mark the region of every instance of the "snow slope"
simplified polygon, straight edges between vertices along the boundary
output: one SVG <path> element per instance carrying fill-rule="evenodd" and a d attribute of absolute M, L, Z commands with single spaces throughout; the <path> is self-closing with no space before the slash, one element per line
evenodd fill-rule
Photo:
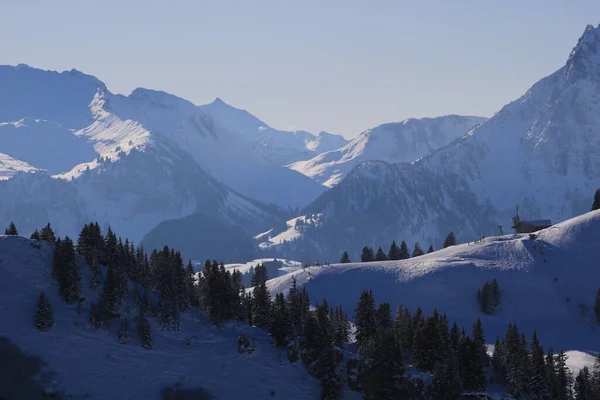
<path fill-rule="evenodd" d="M 409 119 L 401 122 L 383 124 L 362 133 L 343 147 L 320 154 L 310 160 L 296 162 L 289 167 L 314 179 L 328 187 L 332 187 L 339 183 L 353 167 L 364 161 L 377 160 L 389 162 L 412 162 L 446 145 L 464 135 L 474 127 L 485 121 L 485 118 L 450 115 L 436 118 Z"/>
<path fill-rule="evenodd" d="M 286 165 L 301 160 L 307 160 L 323 152 L 333 150 L 343 146 L 348 142 L 343 136 L 325 132 L 321 132 L 317 135 L 304 131 L 283 131 L 272 128 L 245 110 L 238 109 L 229 105 L 218 98 L 211 103 L 199 107 L 205 112 L 211 116 L 222 126 L 229 131 L 237 135 L 265 158 L 279 165 Z"/>
<path fill-rule="evenodd" d="M 28 118 L 23 118 L 18 121 L 0 123 L 0 149 L 15 158 L 26 161 L 31 165 L 39 169 L 43 169 L 52 174 L 58 174 L 70 171 L 75 165 L 95 159 L 98 155 L 91 143 L 81 136 L 74 135 L 73 131 L 53 122 Z"/>
<path fill-rule="evenodd" d="M 63 389 L 68 398 L 142 400 L 159 399 L 162 388 L 178 386 L 189 389 L 203 388 L 217 399 L 314 399 L 318 397 L 319 387 L 318 381 L 307 374 L 301 364 L 288 364 L 285 351 L 273 348 L 265 332 L 245 325 L 229 324 L 220 330 L 196 312 L 182 314 L 182 332 L 163 332 L 151 321 L 155 344 L 153 350 L 145 350 L 140 345 L 133 320 L 129 321 L 132 342 L 122 345 L 117 340 L 118 321 L 107 331 L 91 331 L 88 321 L 88 307 L 99 294 L 89 289 L 90 269 L 81 263 L 83 295 L 87 298 L 79 315 L 75 307 L 62 304 L 58 296 L 58 287 L 51 277 L 52 248 L 44 242 L 35 242 L 19 237 L 0 237 L 0 320 L 0 337 L 7 338 L 29 355 L 37 356 L 47 364 L 43 369 L 46 373 L 39 378 L 43 386 Z M 49 297 L 55 318 L 55 326 L 48 332 L 37 332 L 32 323 L 40 290 L 44 290 Z M 237 338 L 241 329 L 252 341 L 257 350 L 251 354 L 237 354 Z M 134 305 L 129 303 L 121 309 L 121 314 L 135 316 Z M 186 337 L 190 339 L 190 346 L 185 345 Z"/>
<path fill-rule="evenodd" d="M 23 161 L 15 159 L 7 154 L 0 153 L 0 180 L 5 180 L 9 179 L 19 172 L 33 172 L 38 170 L 34 167 Z"/>
<path fill-rule="evenodd" d="M 341 264 L 309 268 L 269 280 L 268 285 L 273 294 L 289 290 L 292 275 L 300 285 L 305 285 L 312 299 L 326 298 L 330 305 L 342 305 L 350 315 L 364 289 L 372 289 L 377 302 L 389 301 L 393 308 L 401 304 L 414 310 L 420 306 L 427 315 L 436 307 L 454 320 L 468 328 L 478 317 L 482 319 L 488 342 L 493 343 L 495 337 L 504 335 L 508 322 L 515 322 L 530 335 L 536 328 L 544 345 L 596 354 L 600 350 L 600 325 L 596 322 L 593 309 L 595 297 L 600 284 L 600 271 L 597 267 L 600 251 L 600 211 L 594 211 L 569 220 L 540 232 L 534 241 L 527 235 L 511 235 L 485 238 L 482 242 L 462 244 L 419 257 L 401 261 Z M 486 282 L 495 279 L 499 282 L 502 298 L 499 311 L 494 315 L 485 315 L 480 312 L 475 293 Z"/>

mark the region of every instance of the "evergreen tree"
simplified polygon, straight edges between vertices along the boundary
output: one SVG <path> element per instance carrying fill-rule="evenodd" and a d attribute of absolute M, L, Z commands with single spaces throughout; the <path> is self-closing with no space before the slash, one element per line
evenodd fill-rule
<path fill-rule="evenodd" d="M 189 260 L 185 273 L 185 280 L 186 294 L 188 307 L 197 307 L 198 305 L 197 292 L 195 286 L 195 274 L 193 266 L 191 260 Z M 239 282 L 241 285 L 241 275 L 239 271 L 235 269 L 234 273 L 235 277 L 235 282 Z M 238 297 L 239 295 L 239 289 L 238 291 Z"/>
<path fill-rule="evenodd" d="M 54 325 L 54 321 L 50 303 L 44 291 L 41 291 L 39 297 L 34 321 L 36 329 L 40 331 L 47 331 Z"/>
<path fill-rule="evenodd" d="M 79 270 L 75 250 L 72 242 L 68 236 L 61 240 L 56 241 L 53 262 L 52 274 L 59 284 L 59 293 L 61 297 L 66 303 L 71 304 L 79 300 L 80 296 L 80 281 Z"/>
<path fill-rule="evenodd" d="M 321 389 L 321 399 L 326 400 L 337 400 L 342 398 L 342 382 L 336 371 L 337 367 L 336 351 L 332 349 L 326 349 L 323 354 L 320 361 L 321 366 L 324 371 L 324 374 L 320 381 Z"/>
<path fill-rule="evenodd" d="M 404 315 L 402 316 L 402 320 L 399 324 L 399 342 L 401 346 L 404 350 L 411 350 L 413 345 L 414 331 L 413 317 L 409 309 L 405 307 L 404 311 Z"/>
<path fill-rule="evenodd" d="M 291 330 L 290 317 L 287 303 L 284 297 L 283 293 L 278 293 L 275 298 L 273 305 L 271 324 L 270 330 L 276 346 L 280 347 L 286 345 Z"/>
<path fill-rule="evenodd" d="M 253 292 L 253 300 L 252 313 L 253 323 L 258 327 L 266 328 L 269 327 L 271 319 L 270 313 L 271 307 L 271 302 L 269 290 L 266 286 L 266 282 L 261 282 L 259 285 L 254 287 Z"/>
<path fill-rule="evenodd" d="M 503 383 L 505 378 L 506 371 L 505 366 L 502 359 L 502 347 L 500 341 L 497 336 L 496 339 L 492 356 L 491 361 L 492 368 L 494 373 L 495 379 L 497 383 Z"/>
<path fill-rule="evenodd" d="M 363 399 L 395 399 L 402 398 L 400 383 L 404 370 L 402 350 L 392 331 L 385 331 L 381 332 L 377 332 L 374 339 L 370 344 L 370 350 L 368 355 L 363 355 L 362 371 L 361 375 L 362 379 L 363 395 Z"/>
<path fill-rule="evenodd" d="M 441 357 L 441 337 L 439 329 L 439 316 L 436 311 L 436 316 L 427 318 L 424 323 L 418 323 L 416 326 L 414 335 L 412 351 L 413 363 L 420 369 L 428 371 L 432 371 L 436 363 Z"/>
<path fill-rule="evenodd" d="M 402 241 L 399 250 L 399 255 L 398 253 L 399 259 L 406 259 L 410 258 L 410 254 L 406 243 L 405 241 Z"/>
<path fill-rule="evenodd" d="M 356 331 L 355 336 L 358 347 L 359 355 L 364 354 L 370 341 L 374 338 L 376 331 L 375 304 L 374 298 L 371 290 L 366 290 L 361 294 L 359 302 L 356 309 L 354 310 L 355 314 L 355 321 Z"/>
<path fill-rule="evenodd" d="M 319 354 L 321 354 L 327 349 L 331 348 L 333 341 L 333 328 L 329 312 L 329 307 L 326 300 L 324 298 L 322 303 L 317 305 L 315 314 L 317 325 L 316 324 L 315 345 L 313 348 L 317 349 Z"/>
<path fill-rule="evenodd" d="M 241 320 L 246 322 L 247 324 L 251 325 L 253 324 L 252 311 L 253 301 L 252 297 L 252 293 L 250 292 L 243 291 L 241 299 Z"/>
<path fill-rule="evenodd" d="M 392 333 L 393 331 L 394 325 L 392 317 L 391 308 L 390 304 L 388 302 L 380 303 L 379 307 L 376 312 L 375 316 L 376 330 L 378 332 L 387 332 Z"/>
<path fill-rule="evenodd" d="M 503 362 L 506 366 L 506 386 L 509 392 L 514 396 L 521 396 L 526 392 L 529 379 L 528 369 L 529 365 L 529 360 L 526 342 L 524 336 L 519 336 L 518 330 L 516 324 L 509 324 L 509 326 L 503 344 Z"/>
<path fill-rule="evenodd" d="M 546 367 L 544 351 L 538 340 L 536 331 L 534 331 L 530 348 L 531 348 L 530 368 L 531 374 L 529 385 L 532 399 L 539 400 L 551 400 L 551 392 L 548 383 L 548 376 Z"/>
<path fill-rule="evenodd" d="M 386 255 L 383 251 L 381 247 L 379 247 L 376 254 L 375 259 L 377 261 L 384 261 L 388 260 L 387 256 Z"/>
<path fill-rule="evenodd" d="M 462 377 L 462 385 L 465 390 L 472 390 L 477 391 L 485 389 L 487 385 L 484 366 L 480 361 L 479 346 L 475 341 L 468 337 L 465 337 L 460 340 L 459 349 L 459 360 L 460 374 Z"/>
<path fill-rule="evenodd" d="M 334 343 L 339 347 L 343 347 L 349 340 L 349 335 L 351 326 L 348 317 L 341 306 L 338 306 L 332 314 L 333 316 L 333 327 L 334 335 L 333 339 Z"/>
<path fill-rule="evenodd" d="M 346 252 L 345 250 L 340 259 L 340 263 L 350 263 L 351 261 L 349 255 L 347 251 Z"/>
<path fill-rule="evenodd" d="M 427 251 L 428 255 L 429 253 L 433 253 L 434 251 L 433 247 L 434 246 L 430 245 Z"/>
<path fill-rule="evenodd" d="M 447 356 L 434 367 L 431 385 L 429 389 L 430 394 L 429 398 L 436 400 L 454 400 L 460 398 L 462 392 L 462 388 L 456 354 L 454 349 L 450 349 Z"/>
<path fill-rule="evenodd" d="M 591 211 L 599 210 L 600 208 L 600 189 L 597 189 L 594 196 L 594 199 Z"/>
<path fill-rule="evenodd" d="M 547 381 L 550 394 L 551 398 L 554 399 L 558 397 L 558 392 L 557 375 L 554 351 L 552 347 L 550 347 L 547 354 L 545 358 L 546 372 Z"/>
<path fill-rule="evenodd" d="M 40 240 L 40 235 L 37 229 L 36 228 L 32 234 L 31 233 L 30 239 L 33 240 Z"/>
<path fill-rule="evenodd" d="M 251 278 L 251 287 L 254 287 L 268 280 L 268 272 L 266 268 L 263 264 L 258 264 L 254 269 Z"/>
<path fill-rule="evenodd" d="M 600 354 L 598 354 L 595 359 L 594 366 L 593 364 L 590 381 L 592 393 L 593 393 L 595 397 L 594 400 L 600 399 Z"/>
<path fill-rule="evenodd" d="M 110 265 L 107 269 L 106 279 L 103 286 L 102 290 L 101 305 L 104 311 L 111 313 L 115 311 L 119 303 L 119 298 L 115 268 Z"/>
<path fill-rule="evenodd" d="M 296 277 L 292 276 L 292 284 L 288 292 L 288 297 L 290 320 L 290 325 L 291 335 L 293 338 L 297 338 L 301 336 L 304 329 L 304 322 L 302 319 L 302 300 L 301 295 L 297 287 Z"/>
<path fill-rule="evenodd" d="M 425 254 L 421 248 L 419 242 L 416 242 L 413 250 L 412 257 L 417 257 L 422 255 Z"/>
<path fill-rule="evenodd" d="M 396 309 L 394 320 L 394 327 L 393 325 L 394 332 L 396 339 L 401 345 L 402 347 L 402 339 L 403 323 L 404 307 L 400 304 L 399 303 Z"/>
<path fill-rule="evenodd" d="M 367 246 L 365 246 L 364 248 L 363 246 L 361 257 L 361 262 L 371 262 L 375 260 L 374 252 L 372 248 Z"/>
<path fill-rule="evenodd" d="M 49 223 L 46 226 L 41 229 L 40 234 L 40 239 L 46 241 L 51 244 L 54 245 L 56 242 L 56 238 L 54 233 Z"/>
<path fill-rule="evenodd" d="M 482 321 L 479 317 L 473 325 L 472 330 L 472 335 L 473 341 L 475 345 L 477 353 L 477 359 L 479 364 L 484 368 L 489 365 L 489 357 L 487 353 L 487 348 L 485 339 L 484 334 Z"/>
<path fill-rule="evenodd" d="M 483 288 L 477 294 L 477 298 L 480 304 L 481 311 L 486 314 L 494 314 L 499 306 L 500 300 L 500 293 L 498 284 L 495 278 L 492 283 L 485 282 Z"/>
<path fill-rule="evenodd" d="M 11 221 L 9 225 L 5 230 L 5 235 L 10 236 L 17 236 L 18 234 L 18 232 L 15 224 Z"/>
<path fill-rule="evenodd" d="M 120 325 L 118 333 L 118 337 L 119 343 L 124 344 L 128 343 L 130 341 L 130 337 L 128 320 L 126 319 L 121 319 Z"/>
<path fill-rule="evenodd" d="M 598 397 L 594 396 L 592 385 L 591 377 L 588 366 L 584 366 L 579 372 L 575 380 L 574 387 L 575 400 L 593 400 Z"/>
<path fill-rule="evenodd" d="M 456 240 L 453 232 L 450 232 L 444 241 L 443 246 L 445 248 L 456 245 Z"/>
<path fill-rule="evenodd" d="M 142 347 L 149 350 L 153 348 L 154 340 L 150 324 L 147 319 L 140 315 L 137 320 L 137 324 L 138 334 L 142 343 Z"/>
<path fill-rule="evenodd" d="M 400 252 L 398 247 L 397 246 L 395 241 L 393 241 L 390 247 L 388 254 L 388 259 L 391 260 L 399 260 L 400 258 Z"/>
<path fill-rule="evenodd" d="M 554 399 L 559 400 L 568 400 L 572 397 L 571 394 L 571 387 L 572 379 L 566 362 L 568 358 L 562 349 L 555 358 L 556 384 L 556 393 Z"/>

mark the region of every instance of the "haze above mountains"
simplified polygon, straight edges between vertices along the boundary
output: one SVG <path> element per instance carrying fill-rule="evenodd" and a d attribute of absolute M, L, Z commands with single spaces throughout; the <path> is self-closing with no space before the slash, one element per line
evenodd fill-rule
<path fill-rule="evenodd" d="M 356 254 L 363 245 L 386 246 L 394 239 L 440 247 L 443 236 L 453 230 L 461 242 L 498 232 L 498 225 L 507 225 L 517 203 L 525 218 L 550 218 L 556 223 L 588 210 L 592 193 L 600 183 L 600 28 L 588 26 L 563 67 L 537 83 L 521 97 L 505 106 L 490 119 L 468 116 L 449 116 L 409 120 L 377 126 L 348 141 L 341 136 L 328 133 L 278 131 L 246 111 L 229 106 L 220 99 L 200 107 L 171 94 L 139 88 L 127 96 L 113 94 L 99 79 L 74 70 L 57 73 L 24 66 L 0 66 L 0 225 L 13 220 L 24 233 L 50 222 L 60 235 L 75 235 L 81 225 L 94 219 L 125 237 L 153 248 L 169 244 L 195 259 L 220 258 L 229 261 L 272 255 L 309 260 L 333 261 L 344 249 Z"/>

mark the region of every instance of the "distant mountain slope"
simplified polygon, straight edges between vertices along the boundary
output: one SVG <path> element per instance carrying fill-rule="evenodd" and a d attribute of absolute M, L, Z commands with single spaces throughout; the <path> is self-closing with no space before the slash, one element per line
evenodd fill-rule
<path fill-rule="evenodd" d="M 348 142 L 343 136 L 322 132 L 317 135 L 304 131 L 282 131 L 272 128 L 245 110 L 238 109 L 229 105 L 218 98 L 211 103 L 199 107 L 226 129 L 234 134 L 251 146 L 260 154 L 267 159 L 279 165 L 286 165 L 301 160 L 307 160 L 323 152 L 333 150 L 343 146 Z"/>
<path fill-rule="evenodd" d="M 532 86 L 524 95 L 504 107 L 490 119 L 476 128 L 459 143 L 424 159 L 421 164 L 443 177 L 447 173 L 463 176 L 481 202 L 492 202 L 505 222 L 514 211 L 515 204 L 519 204 L 523 216 L 527 218 L 548 218 L 557 222 L 589 210 L 589 197 L 600 185 L 600 66 L 600 28 L 588 26 L 569 57 L 565 66 Z"/>
<path fill-rule="evenodd" d="M 36 376 L 19 376 L 19 381 L 0 380 L 0 389 L 13 388 L 11 399 L 65 398 L 99 400 L 113 399 L 132 400 L 153 400 L 164 399 L 160 391 L 169 387 L 192 391 L 202 389 L 213 397 L 192 396 L 187 398 L 202 399 L 227 399 L 248 398 L 257 399 L 282 398 L 309 400 L 318 398 L 320 382 L 309 375 L 301 364 L 295 365 L 288 363 L 285 350 L 273 347 L 265 331 L 242 324 L 228 323 L 219 328 L 196 310 L 181 313 L 181 330 L 177 332 L 162 331 L 153 318 L 149 318 L 154 338 L 154 347 L 150 351 L 142 348 L 134 320 L 140 311 L 134 301 L 132 283 L 119 311 L 122 318 L 129 318 L 130 343 L 122 344 L 117 340 L 118 321 L 113 321 L 107 330 L 92 330 L 89 321 L 89 310 L 92 303 L 99 301 L 102 288 L 90 289 L 91 269 L 80 259 L 82 297 L 81 312 L 77 311 L 77 305 L 65 305 L 58 296 L 58 285 L 51 277 L 53 248 L 45 242 L 37 242 L 18 237 L 0 236 L 0 321 L 0 354 L 5 349 L 7 339 L 28 356 L 39 358 L 39 365 L 31 358 L 27 364 L 18 359 L 11 361 L 15 370 L 21 369 Z M 32 323 L 40 290 L 45 291 L 51 303 L 55 324 L 48 332 L 38 332 Z M 237 339 L 241 330 L 251 339 L 256 350 L 251 354 L 238 354 Z M 64 391 L 64 397 L 45 395 L 44 391 Z M 26 391 L 30 386 L 38 390 L 32 390 L 36 397 Z"/>
<path fill-rule="evenodd" d="M 436 118 L 409 119 L 401 122 L 384 124 L 364 132 L 343 147 L 320 154 L 310 160 L 294 163 L 290 167 L 318 181 L 326 186 L 331 187 L 339 183 L 353 167 L 364 161 L 411 162 L 447 145 L 454 140 L 464 135 L 474 127 L 485 121 L 485 118 L 450 115 Z"/>
<path fill-rule="evenodd" d="M 120 152 L 128 152 L 134 148 L 142 150 L 156 141 L 155 136 L 160 136 L 191 155 L 198 164 L 217 179 L 242 194 L 266 203 L 272 203 L 282 207 L 302 207 L 324 191 L 321 185 L 296 172 L 265 159 L 262 154 L 217 123 L 199 107 L 181 98 L 162 92 L 138 88 L 128 96 L 114 95 L 97 79 L 77 71 L 59 73 L 39 70 L 23 65 L 15 67 L 0 66 L 0 123 L 4 123 L 0 132 L 0 144 L 5 144 L 3 152 L 36 167 L 48 169 L 51 173 L 62 174 L 81 164 L 94 168 L 93 160 L 98 156 L 115 160 Z M 40 149 L 51 143 L 61 155 L 48 150 L 42 158 Z M 31 139 L 30 148 L 26 146 L 27 139 Z M 67 137 L 70 131 L 73 137 Z"/>
<path fill-rule="evenodd" d="M 33 172 L 38 169 L 23 161 L 15 159 L 7 154 L 0 153 L 0 180 L 4 180 L 9 179 L 19 172 L 23 171 L 28 172 Z"/>
<path fill-rule="evenodd" d="M 25 118 L 15 122 L 0 123 L 0 149 L 18 159 L 26 161 L 37 168 L 46 170 L 53 175 L 69 171 L 75 165 L 92 160 L 98 156 L 92 144 L 88 142 L 85 138 L 74 135 L 72 131 L 54 122 Z"/>
<path fill-rule="evenodd" d="M 497 230 L 491 210 L 480 206 L 475 195 L 459 176 L 448 176 L 442 180 L 425 168 L 408 164 L 390 164 L 379 161 L 370 161 L 357 165 L 342 182 L 319 197 L 302 211 L 302 217 L 289 221 L 286 228 L 276 228 L 257 237 L 259 247 L 269 255 L 312 261 L 336 262 L 344 251 L 349 251 L 352 257 L 357 258 L 363 246 L 384 247 L 386 252 L 392 240 L 407 240 L 411 247 L 416 240 L 426 249 L 430 244 L 439 249 L 445 236 L 453 230 L 460 240 L 489 234 L 491 225 Z"/>
<path fill-rule="evenodd" d="M 529 335 L 536 329 L 544 345 L 553 345 L 555 349 L 578 350 L 594 354 L 600 350 L 600 330 L 594 316 L 594 303 L 600 280 L 600 269 L 596 268 L 600 252 L 600 211 L 594 211 L 564 222 L 540 232 L 534 241 L 526 234 L 489 237 L 480 242 L 459 245 L 407 260 L 364 263 L 341 264 L 312 267 L 269 280 L 268 285 L 272 293 L 288 291 L 294 276 L 299 286 L 304 284 L 313 299 L 326 298 L 331 306 L 341 305 L 351 314 L 363 289 L 371 289 L 377 302 L 390 302 L 393 308 L 400 304 L 413 310 L 420 306 L 426 316 L 436 308 L 467 328 L 480 316 L 488 342 L 492 342 L 496 336 L 503 336 L 509 322 L 514 322 Z M 497 279 L 501 292 L 501 303 L 497 314 L 485 315 L 480 312 L 476 294 L 485 282 Z"/>
<path fill-rule="evenodd" d="M 248 241 L 255 233 L 278 223 L 286 214 L 279 209 L 300 208 L 326 190 L 322 186 L 301 174 L 269 161 L 229 131 L 220 127 L 212 118 L 191 102 L 163 92 L 137 88 L 128 96 L 114 95 L 98 79 L 76 71 L 60 73 L 21 66 L 0 66 L 0 180 L 20 176 L 1 183 L 0 226 L 14 220 L 26 234 L 50 222 L 61 235 L 76 235 L 83 222 L 97 220 L 104 226 L 110 225 L 137 243 L 162 221 L 183 221 L 187 216 L 195 215 L 221 225 L 212 227 Z M 172 233 L 162 231 L 156 238 L 174 238 Z M 169 244 L 190 248 L 189 243 L 174 243 Z M 36 175 L 19 173 L 46 170 Z M 208 254 L 202 253 L 207 257 L 219 257 L 224 254 Z"/>
<path fill-rule="evenodd" d="M 501 225 L 507 233 L 517 204 L 523 219 L 550 219 L 554 224 L 590 210 L 594 193 L 600 186 L 600 43 L 600 27 L 588 26 L 563 68 L 534 84 L 524 95 L 504 107 L 491 118 L 472 129 L 468 134 L 409 165 L 385 167 L 378 163 L 361 163 L 335 188 L 329 190 L 304 209 L 301 214 L 319 214 L 323 216 L 319 229 L 309 229 L 288 245 L 269 246 L 282 251 L 281 256 L 299 259 L 298 252 L 331 259 L 334 250 L 357 252 L 365 245 L 386 246 L 392 240 L 420 241 L 422 246 L 432 244 L 438 248 L 449 231 L 457 233 L 460 241 L 471 240 L 499 232 Z"/>

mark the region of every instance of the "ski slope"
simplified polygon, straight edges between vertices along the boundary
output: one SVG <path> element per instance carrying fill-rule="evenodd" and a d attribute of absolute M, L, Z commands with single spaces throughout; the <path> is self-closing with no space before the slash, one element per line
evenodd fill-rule
<path fill-rule="evenodd" d="M 7 338 L 29 355 L 37 356 L 47 364 L 40 379 L 43 387 L 62 390 L 73 399 L 159 399 L 161 389 L 180 385 L 184 388 L 192 389 L 201 387 L 218 399 L 318 399 L 319 382 L 307 374 L 301 363 L 289 364 L 285 351 L 271 346 L 268 336 L 264 331 L 241 324 L 227 324 L 220 330 L 196 312 L 182 314 L 182 332 L 162 332 L 150 318 L 155 341 L 153 350 L 143 350 L 138 340 L 134 321 L 130 320 L 131 342 L 123 345 L 117 341 L 118 321 L 114 321 L 109 331 L 91 331 L 88 321 L 89 304 L 99 295 L 89 289 L 90 269 L 81 262 L 82 280 L 82 296 L 86 297 L 81 314 L 76 313 L 76 306 L 65 305 L 60 302 L 57 285 L 51 278 L 52 247 L 44 242 L 36 242 L 20 237 L 0 236 L 0 338 Z M 32 324 L 40 290 L 44 290 L 50 299 L 55 319 L 55 326 L 48 332 L 38 332 Z M 238 354 L 236 341 L 241 329 L 253 341 L 256 351 L 251 354 Z M 134 314 L 130 302 L 120 308 L 122 315 Z M 186 338 L 190 338 L 190 346 L 186 345 Z"/>
<path fill-rule="evenodd" d="M 415 310 L 419 305 L 427 315 L 436 308 L 469 329 L 478 316 L 482 319 L 488 342 L 493 343 L 496 336 L 503 336 L 509 322 L 514 322 L 529 335 L 537 328 L 542 344 L 595 355 L 600 349 L 600 326 L 595 321 L 593 309 L 596 292 L 600 286 L 600 211 L 594 211 L 569 220 L 540 232 L 536 240 L 531 240 L 526 233 L 487 238 L 477 243 L 466 243 L 408 260 L 364 263 L 354 263 L 312 267 L 269 280 L 268 284 L 272 294 L 289 290 L 293 276 L 299 285 L 305 285 L 314 302 L 326 297 L 331 306 L 342 305 L 348 313 L 352 314 L 362 290 L 372 289 L 377 302 L 387 301 L 395 308 L 398 303 Z M 485 315 L 480 312 L 475 293 L 487 281 L 491 282 L 495 278 L 499 282 L 502 298 L 499 311 L 494 315 Z"/>

